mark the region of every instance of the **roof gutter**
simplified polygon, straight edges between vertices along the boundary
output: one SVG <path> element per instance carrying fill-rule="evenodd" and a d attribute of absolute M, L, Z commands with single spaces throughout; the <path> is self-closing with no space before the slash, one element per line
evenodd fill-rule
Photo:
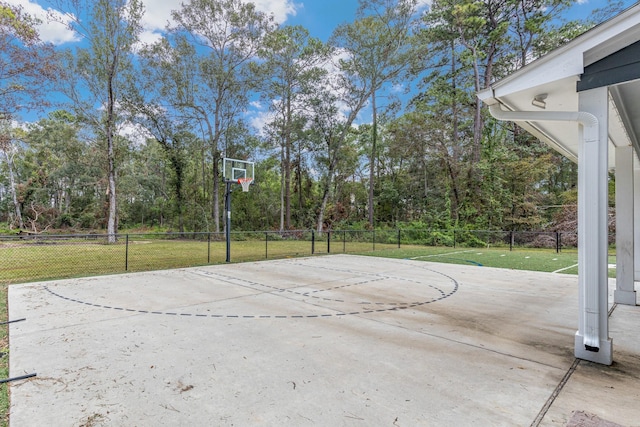
<path fill-rule="evenodd" d="M 598 137 L 599 125 L 598 119 L 592 114 L 587 112 L 545 111 L 506 111 L 502 109 L 499 103 L 495 103 L 489 106 L 489 110 L 492 116 L 499 120 L 528 122 L 533 121 L 556 121 L 577 122 L 583 125 L 584 129 L 585 142 L 592 142 L 597 141 Z"/>
<path fill-rule="evenodd" d="M 599 143 L 599 120 L 592 114 L 587 112 L 545 111 L 504 111 L 498 102 L 489 105 L 489 110 L 494 119 L 518 122 L 551 121 L 577 122 L 583 126 L 583 142 L 586 144 Z M 584 318 L 583 344 L 586 350 L 593 351 L 598 351 L 600 343 L 599 312 L 599 291 L 596 286 L 583 286 Z M 580 219 L 579 222 L 584 227 L 585 221 Z"/>

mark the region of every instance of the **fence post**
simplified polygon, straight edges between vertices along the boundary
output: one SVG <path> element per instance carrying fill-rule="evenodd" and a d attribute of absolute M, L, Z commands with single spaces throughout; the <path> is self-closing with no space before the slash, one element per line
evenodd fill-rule
<path fill-rule="evenodd" d="M 343 230 L 343 253 L 346 253 L 346 230 Z"/>
<path fill-rule="evenodd" d="M 456 231 L 457 230 L 453 229 L 453 247 L 455 250 L 456 246 Z"/>
<path fill-rule="evenodd" d="M 375 251 L 375 229 L 373 229 L 372 232 L 372 237 L 373 251 Z"/>
<path fill-rule="evenodd" d="M 327 231 L 327 253 L 330 254 L 330 249 L 331 235 L 331 231 Z"/>
<path fill-rule="evenodd" d="M 557 235 L 557 253 L 560 253 L 561 251 L 562 244 L 561 239 L 561 234 L 563 233 L 558 232 Z"/>
<path fill-rule="evenodd" d="M 210 250 L 211 238 L 211 234 L 212 233 L 208 232 L 208 247 L 207 254 L 208 252 L 207 259 L 207 264 L 210 264 Z"/>
<path fill-rule="evenodd" d="M 311 246 L 311 254 L 313 255 L 315 252 L 315 232 L 312 228 L 311 233 L 312 233 Z"/>
<path fill-rule="evenodd" d="M 268 259 L 268 232 L 265 232 L 265 259 Z"/>
<path fill-rule="evenodd" d="M 401 229 L 398 229 L 397 235 L 397 239 L 398 249 L 400 249 L 401 245 Z"/>
<path fill-rule="evenodd" d="M 512 231 L 510 231 L 510 251 L 514 250 L 513 249 L 514 237 L 514 232 Z"/>
<path fill-rule="evenodd" d="M 125 271 L 128 271 L 128 252 L 129 236 L 130 235 L 126 234 L 125 245 Z"/>

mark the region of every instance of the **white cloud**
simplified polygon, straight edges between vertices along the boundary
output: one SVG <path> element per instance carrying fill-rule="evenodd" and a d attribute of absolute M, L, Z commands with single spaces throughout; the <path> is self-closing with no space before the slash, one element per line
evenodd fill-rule
<path fill-rule="evenodd" d="M 139 34 L 138 41 L 133 48 L 133 52 L 138 52 L 146 45 L 151 45 L 157 42 L 161 39 L 162 35 L 160 32 L 156 32 L 145 30 L 144 29 L 140 35 Z"/>
<path fill-rule="evenodd" d="M 15 120 L 11 120 L 10 127 L 12 129 L 20 129 L 25 131 L 29 131 L 30 129 L 30 125 L 33 123 L 28 122 L 24 122 Z"/>
<path fill-rule="evenodd" d="M 256 130 L 259 136 L 264 137 L 266 136 L 266 129 L 268 124 L 273 121 L 274 117 L 272 112 L 268 111 L 253 111 L 247 114 L 249 124 Z"/>
<path fill-rule="evenodd" d="M 391 92 L 397 94 L 403 94 L 407 92 L 407 86 L 403 83 L 394 83 L 391 88 Z"/>
<path fill-rule="evenodd" d="M 127 121 L 123 123 L 118 127 L 117 134 L 127 139 L 137 146 L 141 146 L 146 143 L 147 139 L 152 138 L 152 134 L 146 129 L 139 124 L 133 123 Z"/>
<path fill-rule="evenodd" d="M 174 25 L 171 15 L 172 10 L 179 10 L 184 0 L 143 0 L 144 8 L 144 15 L 142 19 L 143 32 L 140 36 L 140 45 L 145 44 L 151 44 L 159 40 L 168 24 Z M 253 2 L 258 10 L 273 15 L 276 22 L 281 23 L 287 20 L 288 16 L 295 15 L 299 5 L 294 4 L 291 0 L 255 0 Z"/>
<path fill-rule="evenodd" d="M 269 14 L 273 14 L 274 18 L 277 23 L 282 23 L 286 21 L 289 16 L 295 16 L 297 9 L 301 7 L 301 4 L 296 4 L 291 0 L 255 0 L 251 1 L 256 5 L 256 9 Z"/>
<path fill-rule="evenodd" d="M 143 0 L 144 8 L 144 15 L 142 21 L 142 25 L 147 32 L 154 33 L 164 30 L 168 22 L 171 22 L 171 11 L 180 9 L 182 0 Z"/>
<path fill-rule="evenodd" d="M 78 34 L 68 29 L 64 23 L 54 22 L 55 21 L 69 22 L 70 18 L 65 16 L 61 13 L 50 8 L 45 9 L 40 5 L 32 1 L 18 0 L 5 0 L 8 4 L 16 6 L 21 6 L 23 10 L 32 16 L 39 19 L 41 23 L 38 27 L 38 31 L 42 41 L 59 45 L 70 42 L 75 42 L 81 40 Z M 49 15 L 51 15 L 55 18 L 53 21 Z"/>
<path fill-rule="evenodd" d="M 67 43 L 80 41 L 80 36 L 62 23 L 54 21 L 68 22 L 70 18 L 65 17 L 63 13 L 50 8 L 46 8 L 32 0 L 4 0 L 11 5 L 21 6 L 26 12 L 42 21 L 38 28 L 40 36 L 43 41 L 59 45 Z M 180 9 L 183 0 L 143 0 L 145 11 L 142 21 L 144 31 L 141 36 L 141 42 L 148 43 L 159 39 L 163 30 L 171 21 L 171 11 Z M 289 16 L 293 16 L 301 5 L 296 3 L 292 0 L 252 0 L 258 10 L 273 15 L 277 23 L 284 23 Z M 51 16 L 56 17 L 52 21 Z"/>
<path fill-rule="evenodd" d="M 142 24 L 146 32 L 157 34 L 165 28 L 168 22 L 172 22 L 171 15 L 171 10 L 180 10 L 182 2 L 187 3 L 187 1 L 179 0 L 142 0 L 145 7 L 145 13 Z M 277 23 L 281 23 L 285 22 L 289 16 L 295 15 L 297 10 L 300 6 L 296 4 L 291 0 L 253 0 L 257 10 L 273 15 Z"/>

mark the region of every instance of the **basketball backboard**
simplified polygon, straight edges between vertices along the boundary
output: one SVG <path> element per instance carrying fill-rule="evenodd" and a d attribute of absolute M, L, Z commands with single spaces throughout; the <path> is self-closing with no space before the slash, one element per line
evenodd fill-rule
<path fill-rule="evenodd" d="M 254 176 L 254 162 L 243 160 L 234 159 L 228 158 L 223 158 L 223 177 L 225 181 L 231 181 L 238 182 L 239 179 L 249 179 L 253 182 Z"/>

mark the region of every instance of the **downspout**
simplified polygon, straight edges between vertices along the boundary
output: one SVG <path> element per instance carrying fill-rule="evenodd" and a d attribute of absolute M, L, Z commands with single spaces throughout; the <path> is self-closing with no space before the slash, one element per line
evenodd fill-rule
<path fill-rule="evenodd" d="M 586 112 L 540 111 L 506 111 L 502 109 L 499 103 L 495 103 L 489 106 L 489 110 L 492 116 L 498 120 L 502 120 L 518 122 L 541 121 L 554 121 L 577 122 L 583 126 L 583 143 L 588 144 L 599 144 L 599 123 L 597 118 L 593 114 Z M 599 296 L 597 287 L 592 287 L 584 286 L 583 294 L 584 310 L 584 332 L 583 343 L 586 349 L 590 351 L 598 351 L 600 346 L 599 309 Z M 579 238 L 584 238 L 584 236 L 579 236 Z"/>

